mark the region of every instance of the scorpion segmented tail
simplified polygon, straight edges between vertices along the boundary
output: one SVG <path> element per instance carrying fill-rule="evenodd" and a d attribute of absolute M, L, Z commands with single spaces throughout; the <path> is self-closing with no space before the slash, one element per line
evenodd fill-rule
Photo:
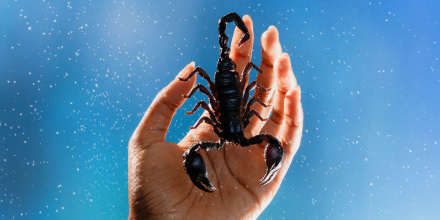
<path fill-rule="evenodd" d="M 219 34 L 220 54 L 221 58 L 228 58 L 229 56 L 230 48 L 227 46 L 228 42 L 228 37 L 225 33 L 227 23 L 234 21 L 236 25 L 243 33 L 243 34 L 238 44 L 238 48 L 239 47 L 250 38 L 249 32 L 245 24 L 238 14 L 234 12 L 233 12 L 226 15 L 219 20 L 218 31 L 219 29 Z"/>

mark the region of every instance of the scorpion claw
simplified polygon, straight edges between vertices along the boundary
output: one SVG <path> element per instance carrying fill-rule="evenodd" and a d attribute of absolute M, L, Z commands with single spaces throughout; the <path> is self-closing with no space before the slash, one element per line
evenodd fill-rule
<path fill-rule="evenodd" d="M 199 154 L 193 151 L 188 151 L 190 152 L 185 152 L 184 157 L 183 165 L 185 170 L 189 176 L 194 185 L 195 185 L 200 189 L 206 192 L 212 193 L 213 191 L 211 190 L 216 190 L 216 189 L 211 183 L 208 178 L 207 172 L 205 164 L 203 157 Z"/>
<path fill-rule="evenodd" d="M 260 180 L 259 184 L 261 185 L 265 185 L 274 179 L 281 167 L 283 158 L 283 149 L 280 143 L 270 143 L 266 146 L 265 153 L 265 159 L 267 171 L 264 177 Z"/>

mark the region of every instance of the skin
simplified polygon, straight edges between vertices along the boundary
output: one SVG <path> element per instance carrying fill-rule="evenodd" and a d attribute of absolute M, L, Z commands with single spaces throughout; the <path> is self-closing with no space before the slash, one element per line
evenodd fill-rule
<path fill-rule="evenodd" d="M 183 153 L 190 146 L 201 141 L 219 141 L 219 137 L 213 131 L 211 126 L 203 123 L 196 129 L 190 130 L 184 139 L 179 143 L 166 142 L 165 137 L 173 117 L 179 107 L 183 105 L 186 99 L 181 96 L 189 93 L 196 83 L 196 75 L 187 82 L 180 81 L 177 77 L 158 94 L 142 119 L 130 140 L 128 148 L 129 158 L 128 174 L 129 194 L 129 219 L 256 219 L 272 200 L 278 189 L 300 144 L 303 125 L 303 113 L 300 98 L 301 92 L 292 70 L 289 55 L 282 52 L 277 29 L 272 25 L 262 36 L 262 62 L 260 67 L 264 74 L 258 74 L 257 81 L 266 88 L 271 88 L 271 92 L 265 93 L 257 89 L 254 96 L 259 96 L 262 101 L 271 105 L 265 108 L 257 103 L 251 108 L 257 110 L 265 118 L 272 114 L 264 123 L 254 116 L 245 131 L 245 136 L 249 138 L 260 133 L 268 133 L 279 139 L 284 149 L 283 166 L 273 181 L 264 186 L 257 184 L 266 172 L 264 157 L 265 142 L 244 148 L 238 145 L 227 144 L 222 150 L 199 151 L 205 161 L 210 181 L 218 189 L 211 193 L 207 193 L 194 186 L 183 168 Z M 250 32 L 251 39 L 237 50 L 237 44 L 243 32 L 236 28 L 231 43 L 231 59 L 237 64 L 237 72 L 241 73 L 245 66 L 251 59 L 254 35 L 251 17 L 245 15 L 243 19 Z M 192 61 L 177 76 L 185 78 L 195 68 Z"/>

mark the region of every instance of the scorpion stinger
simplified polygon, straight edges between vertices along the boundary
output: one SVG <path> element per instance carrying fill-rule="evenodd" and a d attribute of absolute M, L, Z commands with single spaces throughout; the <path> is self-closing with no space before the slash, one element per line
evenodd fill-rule
<path fill-rule="evenodd" d="M 248 100 L 250 91 L 257 88 L 264 92 L 268 92 L 270 88 L 265 88 L 256 81 L 252 81 L 246 86 L 247 82 L 246 77 L 253 68 L 262 74 L 261 70 L 250 61 L 243 70 L 241 81 L 239 75 L 236 70 L 236 65 L 229 55 L 230 49 L 227 45 L 229 39 L 225 33 L 227 23 L 234 21 L 236 25 L 243 33 L 238 45 L 239 48 L 245 42 L 250 39 L 249 31 L 242 19 L 235 13 L 230 13 L 221 18 L 218 25 L 219 31 L 220 55 L 217 65 L 217 70 L 215 74 L 215 81 L 213 82 L 207 73 L 202 68 L 197 67 L 185 78 L 179 79 L 186 82 L 197 73 L 209 83 L 209 89 L 200 84 L 196 85 L 188 95 L 184 95 L 185 98 L 189 98 L 198 90 L 208 96 L 210 104 L 200 100 L 193 109 L 186 114 L 192 114 L 200 107 L 204 109 L 209 113 L 208 116 L 201 117 L 195 125 L 189 129 L 196 129 L 202 122 L 212 126 L 213 130 L 220 139 L 219 142 L 199 142 L 189 147 L 185 152 L 183 156 L 183 164 L 184 168 L 194 185 L 206 192 L 212 192 L 216 189 L 211 183 L 208 178 L 206 166 L 203 157 L 197 152 L 202 149 L 206 151 L 222 149 L 225 143 L 246 147 L 267 142 L 266 148 L 264 153 L 267 171 L 265 175 L 260 181 L 260 185 L 265 185 L 274 179 L 281 167 L 283 158 L 283 148 L 280 142 L 274 137 L 269 134 L 263 134 L 257 135 L 248 139 L 244 135 L 244 131 L 253 115 L 262 121 L 267 121 L 258 112 L 249 108 L 255 104 L 259 104 L 265 107 L 269 106 L 259 99 L 259 97 L 254 97 Z"/>

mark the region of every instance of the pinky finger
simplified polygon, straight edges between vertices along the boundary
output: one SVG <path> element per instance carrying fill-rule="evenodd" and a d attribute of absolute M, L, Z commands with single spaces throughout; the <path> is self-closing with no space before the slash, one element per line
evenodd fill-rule
<path fill-rule="evenodd" d="M 295 154 L 299 147 L 302 134 L 303 124 L 303 111 L 301 101 L 301 91 L 299 86 L 297 86 L 293 89 L 286 93 L 285 102 L 285 117 L 282 134 L 281 135 L 281 139 L 282 141 L 288 149 L 287 153 Z"/>
<path fill-rule="evenodd" d="M 283 129 L 281 135 L 281 143 L 284 147 L 284 155 L 282 168 L 277 178 L 283 179 L 291 163 L 294 156 L 299 148 L 302 135 L 303 125 L 303 111 L 301 101 L 301 91 L 299 86 L 296 86 L 294 89 L 290 90 L 286 93 L 284 110 L 285 118 L 283 125 Z"/>

